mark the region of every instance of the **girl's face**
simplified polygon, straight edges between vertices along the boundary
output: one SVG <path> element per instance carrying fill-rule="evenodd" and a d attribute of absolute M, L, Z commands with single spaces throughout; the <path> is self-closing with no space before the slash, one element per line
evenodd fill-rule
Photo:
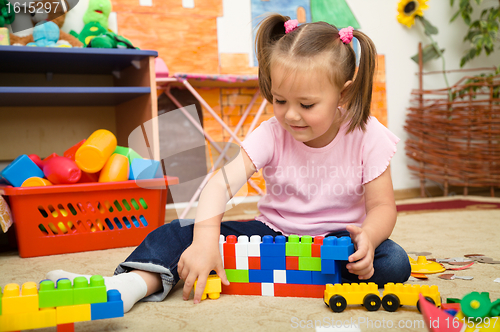
<path fill-rule="evenodd" d="M 337 120 L 339 115 L 338 107 L 341 94 L 341 90 L 330 82 L 325 74 L 316 69 L 310 72 L 296 72 L 286 76 L 284 68 L 279 65 L 274 65 L 271 71 L 271 76 L 274 114 L 280 124 L 297 140 L 313 148 L 319 148 L 328 145 L 336 136 L 340 126 Z M 345 86 L 351 82 L 349 80 Z"/>

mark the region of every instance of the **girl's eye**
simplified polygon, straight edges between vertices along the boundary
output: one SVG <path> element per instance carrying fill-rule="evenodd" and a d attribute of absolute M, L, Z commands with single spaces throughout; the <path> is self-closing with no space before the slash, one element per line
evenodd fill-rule
<path fill-rule="evenodd" d="M 286 101 L 285 100 L 281 100 L 275 99 L 275 103 L 280 104 L 285 104 Z"/>
<path fill-rule="evenodd" d="M 309 109 L 313 107 L 315 104 L 305 105 L 301 104 L 301 107 L 305 109 Z"/>

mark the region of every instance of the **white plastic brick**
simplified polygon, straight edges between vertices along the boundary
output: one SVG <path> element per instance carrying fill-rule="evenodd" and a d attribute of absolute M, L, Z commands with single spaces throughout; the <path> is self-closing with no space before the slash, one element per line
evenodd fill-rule
<path fill-rule="evenodd" d="M 286 270 L 273 270 L 274 275 L 273 278 L 274 283 L 282 283 L 286 284 Z"/>
<path fill-rule="evenodd" d="M 241 256 L 242 257 L 248 257 L 248 248 L 249 240 L 248 236 L 244 235 L 242 235 L 238 237 L 238 241 L 235 245 L 235 256 L 237 257 Z"/>
<path fill-rule="evenodd" d="M 220 235 L 219 244 L 219 250 L 222 257 L 224 254 L 223 243 L 224 245 L 225 241 L 224 235 Z"/>
<path fill-rule="evenodd" d="M 250 242 L 248 245 L 248 256 L 251 257 L 260 257 L 260 251 L 261 237 L 258 235 L 254 235 L 250 237 Z"/>
<path fill-rule="evenodd" d="M 241 256 L 237 256 L 236 259 L 236 269 L 239 270 L 248 270 L 249 268 L 248 257 Z"/>
<path fill-rule="evenodd" d="M 274 298 L 274 284 L 272 283 L 261 283 L 262 296 L 273 296 Z"/>

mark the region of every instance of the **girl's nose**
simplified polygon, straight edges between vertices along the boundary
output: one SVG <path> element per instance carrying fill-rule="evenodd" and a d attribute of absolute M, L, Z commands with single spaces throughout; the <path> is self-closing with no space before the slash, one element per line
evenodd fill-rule
<path fill-rule="evenodd" d="M 300 114 L 297 112 L 292 108 L 292 107 L 288 109 L 285 115 L 285 119 L 288 121 L 292 122 L 296 122 L 300 120 Z"/>

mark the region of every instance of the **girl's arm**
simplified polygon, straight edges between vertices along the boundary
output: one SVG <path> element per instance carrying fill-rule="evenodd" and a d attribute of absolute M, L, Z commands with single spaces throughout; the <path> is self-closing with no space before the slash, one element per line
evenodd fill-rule
<path fill-rule="evenodd" d="M 224 284 L 229 285 L 222 264 L 219 248 L 220 226 L 227 202 L 231 199 L 256 171 L 254 166 L 244 149 L 240 148 L 240 152 L 236 158 L 217 172 L 209 181 L 201 193 L 195 219 L 192 244 L 182 254 L 178 264 L 178 274 L 184 281 L 183 297 L 186 301 L 197 278 L 198 282 L 194 298 L 195 303 L 199 303 L 206 284 L 207 277 L 212 270 L 216 271 Z"/>
<path fill-rule="evenodd" d="M 365 199 L 366 217 L 361 228 L 352 225 L 346 226 L 357 249 L 349 258 L 348 269 L 351 273 L 359 275 L 359 279 L 368 279 L 374 274 L 373 266 L 374 252 L 377 247 L 390 236 L 394 228 L 396 222 L 397 214 L 390 171 L 389 166 L 381 175 L 372 181 L 364 185 L 365 192 L 364 195 Z"/>

